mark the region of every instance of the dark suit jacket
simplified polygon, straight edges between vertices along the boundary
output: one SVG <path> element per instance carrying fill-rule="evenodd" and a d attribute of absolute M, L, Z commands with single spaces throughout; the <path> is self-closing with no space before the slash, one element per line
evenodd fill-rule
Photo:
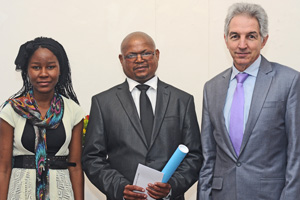
<path fill-rule="evenodd" d="M 202 161 L 201 146 L 199 129 L 195 112 L 194 101 L 192 96 L 163 82 L 158 81 L 157 98 L 155 113 L 154 125 L 152 135 L 151 144 L 148 148 L 146 140 L 134 102 L 128 87 L 127 81 L 97 95 L 92 98 L 92 103 L 89 121 L 87 129 L 85 146 L 82 159 L 84 171 L 92 183 L 110 199 L 120 200 L 123 196 L 123 192 L 125 185 L 132 184 L 138 164 L 139 163 L 161 171 L 180 143 L 184 144 L 188 147 L 190 151 L 169 181 L 172 187 L 172 199 L 184 199 L 184 192 L 197 180 Z"/>
<path fill-rule="evenodd" d="M 260 68 L 257 76 L 248 118 L 246 125 L 239 157 L 236 156 L 225 123 L 223 112 L 227 94 L 228 87 L 232 69 L 231 68 L 216 76 L 205 85 L 204 94 L 201 136 L 203 148 L 204 162 L 200 173 L 199 180 L 198 199 L 203 200 L 291 200 L 300 199 L 300 77 L 299 72 L 276 63 L 269 62 L 262 56 Z"/>

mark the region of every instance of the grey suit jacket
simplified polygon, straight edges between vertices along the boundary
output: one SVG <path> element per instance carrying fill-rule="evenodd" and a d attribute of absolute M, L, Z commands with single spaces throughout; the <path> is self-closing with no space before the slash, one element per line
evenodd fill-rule
<path fill-rule="evenodd" d="M 200 134 L 196 116 L 193 97 L 186 93 L 158 80 L 157 98 L 153 131 L 151 141 L 151 145 L 147 146 L 146 140 L 134 102 L 128 87 L 127 81 L 97 95 L 92 98 L 92 103 L 88 127 L 87 126 L 86 141 L 82 161 L 84 170 L 91 182 L 110 199 L 122 200 L 123 196 L 123 192 L 125 185 L 133 183 L 134 176 L 139 163 L 161 171 L 180 143 L 184 144 L 188 147 L 190 151 L 169 181 L 172 187 L 172 199 L 184 199 L 184 192 L 197 180 L 202 161 Z"/>
<path fill-rule="evenodd" d="M 300 77 L 299 72 L 276 63 L 268 62 L 263 56 L 261 63 L 255 85 L 248 120 L 246 124 L 243 140 L 239 157 L 236 156 L 225 123 L 223 112 L 227 94 L 228 87 L 232 69 L 228 69 L 207 82 L 204 89 L 204 93 L 201 136 L 204 161 L 202 168 L 199 175 L 198 194 L 198 199 L 203 200 L 291 200 L 295 200 L 300 198 Z"/>

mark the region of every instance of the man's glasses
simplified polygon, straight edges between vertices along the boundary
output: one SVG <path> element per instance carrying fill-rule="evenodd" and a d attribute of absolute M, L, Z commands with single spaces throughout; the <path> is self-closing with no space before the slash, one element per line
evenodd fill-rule
<path fill-rule="evenodd" d="M 145 52 L 143 53 L 138 53 L 140 54 L 133 53 L 126 55 L 125 58 L 127 60 L 133 62 L 137 60 L 139 54 L 141 57 L 141 59 L 145 60 L 149 60 L 153 58 L 154 54 L 153 52 Z"/>

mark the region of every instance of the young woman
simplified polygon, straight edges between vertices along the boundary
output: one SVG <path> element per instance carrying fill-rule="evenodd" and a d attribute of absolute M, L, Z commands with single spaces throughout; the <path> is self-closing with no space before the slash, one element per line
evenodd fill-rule
<path fill-rule="evenodd" d="M 66 53 L 62 45 L 56 41 L 50 38 L 40 37 L 21 45 L 19 52 L 15 61 L 16 69 L 21 71 L 23 82 L 23 86 L 20 91 L 11 97 L 5 104 L 0 113 L 0 200 L 13 199 L 49 199 L 53 200 L 62 199 L 83 199 L 83 174 L 81 164 L 81 137 L 82 133 L 84 112 L 80 107 L 75 93 L 72 86 L 70 68 Z"/>

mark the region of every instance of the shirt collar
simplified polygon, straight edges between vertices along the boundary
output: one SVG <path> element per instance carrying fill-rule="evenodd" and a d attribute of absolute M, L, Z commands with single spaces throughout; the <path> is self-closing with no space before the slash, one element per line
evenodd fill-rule
<path fill-rule="evenodd" d="M 148 85 L 155 90 L 157 90 L 158 78 L 155 74 L 155 76 L 143 84 Z M 127 79 L 126 77 L 129 87 L 129 91 L 132 92 L 133 88 L 134 90 L 136 86 L 140 84 L 140 83 L 134 80 L 127 77 Z"/>
<path fill-rule="evenodd" d="M 259 68 L 261 61 L 261 55 L 259 55 L 259 56 L 255 61 L 255 62 L 250 65 L 244 72 L 250 75 L 251 76 L 256 77 L 258 73 Z M 241 72 L 237 70 L 235 66 L 233 64 L 232 68 L 232 72 L 231 79 L 229 80 L 233 80 L 238 73 L 242 73 Z"/>

